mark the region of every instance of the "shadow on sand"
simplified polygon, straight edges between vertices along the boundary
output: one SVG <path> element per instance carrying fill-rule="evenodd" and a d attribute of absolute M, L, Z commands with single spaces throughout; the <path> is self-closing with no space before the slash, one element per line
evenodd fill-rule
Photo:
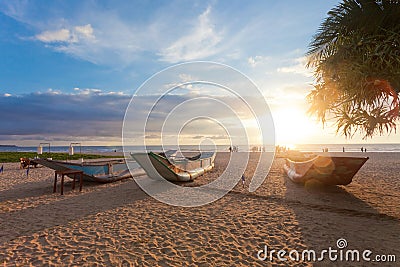
<path fill-rule="evenodd" d="M 53 186 L 49 181 L 44 181 L 20 185 L 8 190 L 2 192 L 0 202 L 11 201 L 15 201 L 20 203 L 24 201 L 28 202 L 28 208 L 18 208 L 12 211 L 0 213 L 0 228 L 5 230 L 0 233 L 0 244 L 24 235 L 29 235 L 41 230 L 81 219 L 90 215 L 125 206 L 147 197 L 143 191 L 139 190 L 137 184 L 131 180 L 120 181 L 110 187 L 104 187 L 100 184 L 85 182 L 83 192 L 79 193 L 79 189 L 75 188 L 75 192 L 70 192 L 71 188 L 71 181 L 64 185 L 65 195 L 61 196 L 58 189 L 57 193 L 52 194 Z M 91 190 L 87 190 L 88 187 L 98 187 Z M 37 206 L 34 202 L 38 202 Z"/>
<path fill-rule="evenodd" d="M 400 218 L 389 214 L 381 213 L 365 201 L 348 192 L 345 187 L 337 186 L 316 186 L 308 188 L 302 185 L 295 184 L 285 177 L 285 181 L 286 193 L 284 197 L 285 201 L 294 212 L 302 233 L 302 239 L 309 250 L 310 249 L 315 250 L 317 260 L 313 262 L 313 266 L 375 266 L 376 262 L 370 262 L 363 260 L 361 254 L 364 250 L 368 250 L 372 251 L 371 260 L 374 260 L 376 255 L 384 255 L 393 254 L 400 257 L 400 242 L 397 235 L 400 233 Z M 354 261 L 350 253 L 342 259 L 330 260 L 329 255 L 321 256 L 321 251 L 330 247 L 338 251 L 337 256 L 341 249 L 345 255 L 347 250 L 358 250 L 360 253 L 360 261 Z M 347 245 L 344 248 L 338 247 L 338 242 L 342 239 L 346 240 Z M 393 266 L 393 262 L 389 263 L 379 263 L 379 266 Z"/>

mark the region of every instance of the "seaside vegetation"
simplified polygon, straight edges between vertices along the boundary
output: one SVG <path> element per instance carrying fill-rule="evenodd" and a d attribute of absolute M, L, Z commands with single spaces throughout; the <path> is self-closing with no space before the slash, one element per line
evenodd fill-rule
<path fill-rule="evenodd" d="M 117 158 L 121 157 L 122 158 L 124 156 L 109 156 L 105 155 L 85 154 L 76 154 L 72 155 L 72 156 L 67 153 L 44 153 L 39 157 L 44 158 L 51 158 L 54 160 L 76 160 L 81 158 L 86 159 L 110 158 Z M 20 162 L 20 158 L 33 158 L 39 155 L 35 152 L 0 152 L 0 163 L 13 162 Z"/>
<path fill-rule="evenodd" d="M 399 118 L 400 64 L 400 0 L 345 0 L 328 12 L 327 18 L 323 21 L 309 46 L 307 67 L 314 69 L 315 84 L 313 89 L 308 96 L 310 107 L 309 112 L 317 116 L 324 125 L 328 119 L 336 122 L 337 132 L 351 138 L 356 132 L 360 132 L 366 138 L 376 135 L 389 134 L 396 129 L 396 123 Z"/>

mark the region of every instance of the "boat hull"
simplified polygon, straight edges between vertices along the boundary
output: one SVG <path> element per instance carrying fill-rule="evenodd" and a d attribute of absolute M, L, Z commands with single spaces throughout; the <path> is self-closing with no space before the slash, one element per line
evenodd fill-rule
<path fill-rule="evenodd" d="M 287 158 L 283 168 L 289 178 L 296 183 L 306 183 L 309 181 L 315 181 L 327 185 L 347 185 L 351 183 L 354 176 L 369 158 L 367 157 L 332 157 L 318 156 L 310 160 L 302 162 L 295 162 Z"/>
<path fill-rule="evenodd" d="M 196 178 L 202 175 L 206 172 L 212 169 L 214 166 L 215 153 L 213 153 L 208 156 L 204 157 L 200 157 L 195 160 L 189 160 L 171 161 L 166 158 L 158 154 L 151 152 L 147 153 L 136 153 L 131 155 L 135 160 L 145 171 L 149 177 L 157 180 L 161 179 L 165 179 L 169 181 L 178 182 L 183 182 L 192 181 Z"/>
<path fill-rule="evenodd" d="M 78 170 L 83 171 L 83 179 L 86 181 L 103 183 L 107 183 L 114 182 L 119 180 L 128 178 L 132 176 L 125 161 L 126 160 L 114 160 L 94 162 L 75 163 L 69 162 L 58 161 L 46 159 L 33 159 L 37 163 L 57 171 L 72 170 Z"/>

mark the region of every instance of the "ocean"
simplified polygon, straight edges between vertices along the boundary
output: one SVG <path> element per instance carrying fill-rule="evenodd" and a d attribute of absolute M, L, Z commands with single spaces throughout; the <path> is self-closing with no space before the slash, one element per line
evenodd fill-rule
<path fill-rule="evenodd" d="M 361 152 L 361 148 L 367 149 L 367 152 L 400 152 L 400 144 L 301 144 L 295 146 L 294 149 L 307 152 L 322 152 L 322 148 L 327 148 L 329 152 L 342 152 L 343 148 L 344 148 L 346 152 Z"/>
<path fill-rule="evenodd" d="M 298 144 L 300 145 L 291 146 L 290 149 L 298 150 L 306 152 L 322 152 L 323 148 L 327 148 L 329 152 L 341 152 L 344 146 L 346 152 L 361 152 L 361 147 L 367 149 L 367 152 L 400 152 L 400 144 Z M 82 153 L 111 152 L 123 152 L 122 146 L 82 146 L 81 149 Z M 12 146 L 0 145 L 0 152 L 37 152 L 37 147 L 29 146 Z M 229 151 L 229 145 L 219 145 L 217 146 L 201 146 L 202 150 Z M 49 151 L 58 153 L 61 152 L 68 153 L 69 146 L 51 146 Z M 141 152 L 145 151 L 144 146 L 127 146 L 125 150 L 128 152 Z M 183 145 L 180 147 L 184 150 L 198 150 L 199 146 Z M 161 151 L 163 150 L 162 146 L 148 146 L 147 151 Z M 250 150 L 255 146 L 239 145 L 239 151 L 248 151 Z M 74 150 L 75 153 L 80 153 L 80 147 L 75 145 Z M 164 146 L 165 150 L 177 148 L 173 146 Z M 48 147 L 43 145 L 43 152 L 48 152 Z"/>

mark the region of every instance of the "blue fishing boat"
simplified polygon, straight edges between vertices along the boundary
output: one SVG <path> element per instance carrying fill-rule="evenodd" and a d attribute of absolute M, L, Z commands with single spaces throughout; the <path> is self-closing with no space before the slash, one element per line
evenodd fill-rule
<path fill-rule="evenodd" d="M 77 162 L 71 162 L 59 161 L 47 159 L 37 159 L 32 160 L 37 163 L 57 171 L 74 170 L 78 170 L 83 171 L 83 179 L 86 181 L 105 183 L 113 182 L 131 177 L 132 175 L 128 168 L 127 163 L 124 159 L 120 159 L 103 161 L 92 161 L 76 163 Z M 144 172 L 137 167 L 137 176 L 141 173 L 144 174 Z M 137 165 L 133 161 L 131 164 Z M 130 168 L 133 170 L 136 168 Z"/>

